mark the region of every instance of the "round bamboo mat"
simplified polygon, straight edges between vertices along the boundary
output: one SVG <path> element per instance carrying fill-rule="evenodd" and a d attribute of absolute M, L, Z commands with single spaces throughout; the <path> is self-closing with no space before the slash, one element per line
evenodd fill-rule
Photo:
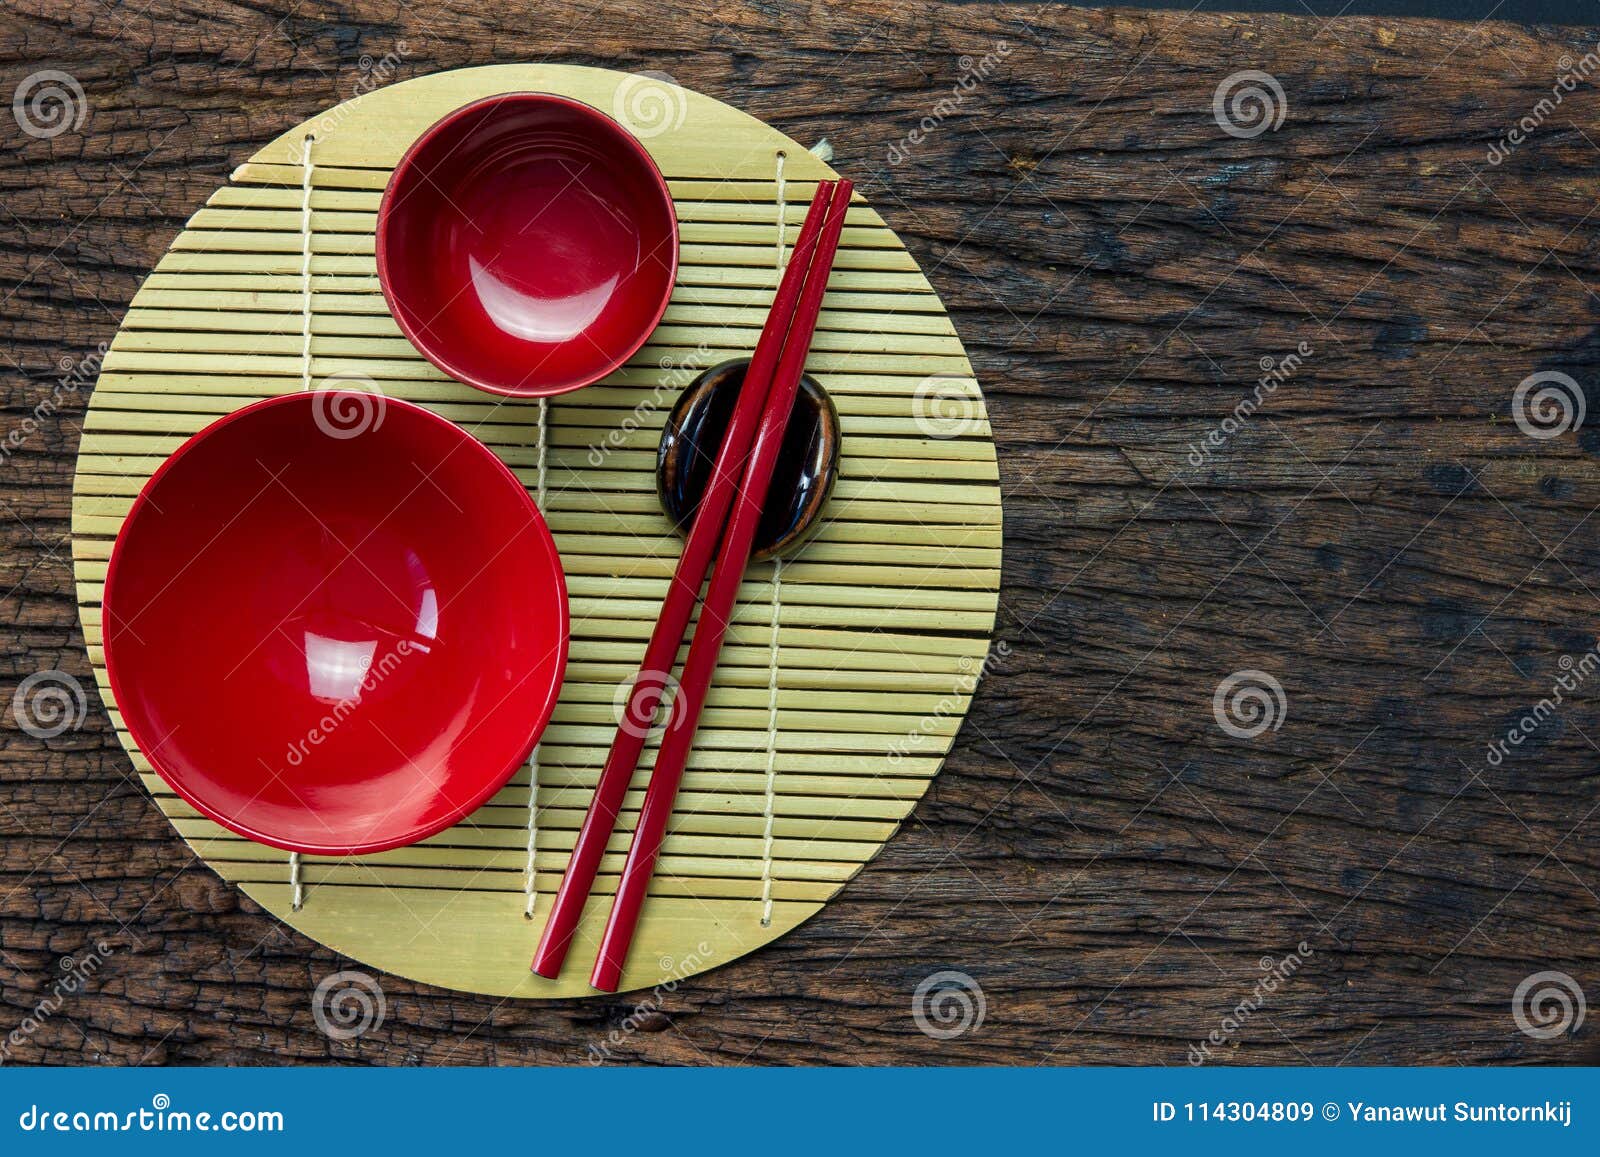
<path fill-rule="evenodd" d="M 142 287 L 106 357 L 87 415 L 74 488 L 73 543 L 77 592 L 91 661 L 118 733 L 157 803 L 199 857 L 284 922 L 365 965 L 453 989 L 525 997 L 588 996 L 587 974 L 654 755 L 647 749 L 562 979 L 534 978 L 527 966 L 614 729 L 616 689 L 635 669 L 682 544 L 656 506 L 653 454 L 670 403 L 700 369 L 751 350 L 776 284 L 778 261 L 828 165 L 779 132 L 733 108 L 657 77 L 566 66 L 516 65 L 449 71 L 366 93 L 283 135 L 254 156 L 196 213 Z M 564 559 L 573 613 L 571 660 L 560 704 L 531 765 L 467 821 L 417 846 L 360 858 L 291 857 L 235 836 L 198 815 L 166 787 L 128 737 L 104 674 L 99 603 L 110 549 L 135 494 L 168 454 L 212 420 L 256 399 L 329 383 L 368 380 L 385 394 L 416 401 L 465 426 L 496 451 L 539 498 Z M 850 213 L 808 368 L 835 397 L 844 430 L 841 476 L 820 533 L 791 560 L 751 568 L 623 982 L 628 990 L 673 982 L 746 953 L 808 919 L 881 849 L 935 776 L 967 708 L 988 650 L 1000 583 L 1001 503 L 993 444 L 972 368 L 938 298 L 894 233 L 860 197 Z M 388 314 L 375 277 L 373 228 L 382 188 L 408 143 L 443 113 L 474 98 L 518 89 L 565 93 L 614 115 L 641 137 L 668 179 L 682 228 L 682 262 L 671 307 L 646 347 L 604 382 L 542 405 L 496 399 L 448 380 L 412 349 Z"/>

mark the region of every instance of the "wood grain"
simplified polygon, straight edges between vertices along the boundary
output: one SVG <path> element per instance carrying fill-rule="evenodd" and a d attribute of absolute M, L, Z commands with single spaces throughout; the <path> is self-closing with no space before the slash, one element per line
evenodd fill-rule
<path fill-rule="evenodd" d="M 1594 1062 L 1594 1027 L 1542 1041 L 1517 1030 L 1511 994 L 1530 973 L 1559 969 L 1600 997 L 1595 688 L 1585 684 L 1496 767 L 1485 749 L 1551 690 L 1561 659 L 1595 646 L 1600 439 L 1591 428 L 1537 441 L 1510 421 L 1513 390 L 1534 371 L 1561 370 L 1587 389 L 1600 376 L 1595 87 L 1582 80 L 1498 166 L 1486 154 L 1594 46 L 1589 36 L 1506 26 L 955 5 L 726 5 L 702 15 L 616 4 L 196 4 L 66 11 L 28 0 L 0 15 L 0 53 L 8 86 L 45 67 L 76 76 L 90 109 L 80 128 L 46 140 L 14 136 L 2 160 L 7 421 L 27 434 L 5 462 L 0 527 L 10 682 L 56 667 L 89 682 L 65 543 L 82 396 L 31 422 L 73 360 L 108 340 L 144 274 L 234 164 L 361 82 L 360 58 L 409 48 L 392 79 L 469 64 L 536 59 L 664 71 L 808 141 L 823 136 L 944 297 L 988 396 L 1007 508 L 1000 637 L 1012 652 L 989 673 L 944 774 L 885 852 L 819 918 L 755 956 L 678 987 L 635 1014 L 635 1000 L 503 1006 L 388 979 L 385 1023 L 354 1042 L 332 1042 L 314 1027 L 311 991 L 342 962 L 262 914 L 193 860 L 140 788 L 97 705 L 80 728 L 41 743 L 6 719 L 0 773 L 0 1007 L 19 1024 L 70 957 L 104 939 L 114 950 L 89 983 L 12 1050 L 17 1061 L 476 1063 L 582 1062 L 592 1051 L 644 1062 L 1181 1063 L 1257 984 L 1261 959 L 1308 946 L 1304 965 L 1213 1052 L 1243 1062 Z M 1278 678 L 1288 702 L 1281 728 L 1242 741 L 1217 726 L 1211 698 L 1225 676 L 1251 667 Z M 983 1026 L 947 1041 L 924 1036 L 911 1016 L 912 992 L 939 969 L 969 973 L 986 996 Z M 1288 105 L 1280 128 L 1243 140 L 1220 130 L 1211 103 L 1225 77 L 1250 68 L 1276 76 Z M 1301 341 L 1314 352 L 1200 468 L 1188 453 Z M 980 84 L 958 89 L 964 54 L 977 66 L 1001 39 L 1012 49 Z"/>

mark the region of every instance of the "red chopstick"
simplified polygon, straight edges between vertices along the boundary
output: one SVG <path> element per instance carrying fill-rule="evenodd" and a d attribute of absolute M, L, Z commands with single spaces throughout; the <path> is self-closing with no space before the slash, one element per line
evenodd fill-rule
<path fill-rule="evenodd" d="M 609 992 L 616 990 L 665 831 L 748 562 L 766 496 L 807 357 L 852 192 L 852 182 L 841 179 L 830 203 L 815 257 L 765 405 L 690 648 L 674 706 L 664 734 L 591 978 L 593 988 Z"/>
<path fill-rule="evenodd" d="M 534 973 L 551 979 L 559 975 L 660 702 L 661 695 L 726 523 L 749 452 L 820 235 L 834 182 L 822 182 L 816 191 L 748 367 L 733 414 L 630 695 L 531 966 Z"/>

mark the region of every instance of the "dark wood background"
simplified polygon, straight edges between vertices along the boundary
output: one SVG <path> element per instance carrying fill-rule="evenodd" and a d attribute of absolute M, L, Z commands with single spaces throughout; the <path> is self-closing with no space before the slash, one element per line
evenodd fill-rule
<path fill-rule="evenodd" d="M 810 142 L 822 136 L 920 260 L 954 315 L 989 398 L 1006 501 L 1005 577 L 997 635 L 1011 650 L 986 679 L 947 767 L 900 836 L 822 915 L 776 945 L 682 986 L 636 1025 L 629 997 L 545 1005 L 466 997 L 385 976 L 386 1022 L 354 1043 L 331 1043 L 313 1025 L 311 991 L 341 960 L 261 913 L 194 859 L 141 791 L 95 697 L 76 614 L 69 546 L 70 483 L 85 396 L 74 396 L 0 465 L 1 697 L 32 672 L 59 667 L 91 688 L 84 726 L 45 743 L 21 733 L 8 708 L 0 735 L 0 1032 L 22 1023 L 61 968 L 101 939 L 115 949 L 97 975 L 11 1052 L 19 1063 L 577 1063 L 613 1029 L 617 1059 L 662 1063 L 1181 1063 L 1262 977 L 1258 960 L 1309 945 L 1308 960 L 1216 1053 L 1224 1062 L 1597 1062 L 1596 1023 L 1547 1041 L 1518 1031 L 1511 996 L 1530 973 L 1559 969 L 1600 1000 L 1600 679 L 1582 687 L 1498 768 L 1485 749 L 1551 688 L 1561 658 L 1595 646 L 1600 574 L 1600 251 L 1599 93 L 1587 78 L 1497 167 L 1485 151 L 1594 49 L 1596 34 L 1509 26 L 905 3 L 675 5 L 467 0 L 155 0 L 154 4 L 10 0 L 0 18 L 3 90 L 43 67 L 70 72 L 86 91 L 81 128 L 43 141 L 8 129 L 0 143 L 5 430 L 19 427 L 74 360 L 111 338 L 136 287 L 193 210 L 262 142 L 351 94 L 362 59 L 408 47 L 394 79 L 473 64 L 544 59 L 665 72 Z M 1554 368 L 1587 388 L 1594 427 L 1536 441 L 1509 420 L 1517 383 Z M 985 993 L 983 1025 L 947 1042 L 925 1037 L 910 1016 L 915 986 L 941 968 L 969 973 Z M 1288 699 L 1282 728 L 1242 741 L 1217 726 L 1211 696 L 1223 677 L 1248 667 L 1272 673 Z M 1270 71 L 1287 96 L 1283 125 L 1251 140 L 1224 134 L 1211 114 L 1218 83 L 1243 68 Z M 1191 467 L 1186 448 L 1229 414 L 1262 371 L 1304 340 L 1315 352 L 1211 462 Z M 999 39 L 1013 52 L 903 163 L 886 155 Z"/>

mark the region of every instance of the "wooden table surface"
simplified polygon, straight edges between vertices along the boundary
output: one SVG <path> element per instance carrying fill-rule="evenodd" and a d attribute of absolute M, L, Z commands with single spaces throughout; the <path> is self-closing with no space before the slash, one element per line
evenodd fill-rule
<path fill-rule="evenodd" d="M 1600 418 L 1576 429 L 1518 385 L 1536 372 L 1600 404 L 1600 220 L 1600 99 L 1593 34 L 1408 21 L 1212 16 L 979 4 L 723 4 L 703 16 L 659 4 L 384 0 L 72 4 L 17 0 L 0 17 L 4 90 L 54 68 L 82 86 L 82 122 L 7 134 L 0 158 L 5 409 L 0 508 L 6 703 L 28 675 L 59 669 L 88 688 L 82 725 L 40 741 L 8 707 L 0 737 L 0 1033 L 16 1063 L 581 1063 L 603 1044 L 616 1060 L 658 1063 L 1187 1063 L 1206 1041 L 1213 1062 L 1597 1062 L 1595 1019 L 1549 1036 L 1520 1030 L 1513 995 L 1537 1018 L 1560 1008 L 1527 992 L 1568 985 L 1600 1000 L 1600 676 L 1593 663 L 1600 584 Z M 1007 510 L 1000 639 L 1010 649 L 986 677 L 944 773 L 886 852 L 797 934 L 636 1008 L 636 996 L 544 1005 L 467 997 L 384 976 L 384 1023 L 353 1041 L 333 1041 L 313 1023 L 312 989 L 346 962 L 261 913 L 196 861 L 142 791 L 96 697 L 77 619 L 69 547 L 69 492 L 86 393 L 69 370 L 110 338 L 141 279 L 228 170 L 285 128 L 349 96 L 394 52 L 392 80 L 479 63 L 544 59 L 665 72 L 810 142 L 822 136 L 914 253 L 950 308 L 989 398 Z M 911 1008 L 918 985 L 937 971 L 964 972 L 982 992 L 983 1021 L 946 1040 L 921 1032 Z M 1266 127 L 1213 98 L 1243 70 L 1270 73 Z M 1213 699 L 1239 673 L 1269 696 L 1265 731 Z M 94 953 L 94 975 L 56 1002 L 51 986 Z"/>

